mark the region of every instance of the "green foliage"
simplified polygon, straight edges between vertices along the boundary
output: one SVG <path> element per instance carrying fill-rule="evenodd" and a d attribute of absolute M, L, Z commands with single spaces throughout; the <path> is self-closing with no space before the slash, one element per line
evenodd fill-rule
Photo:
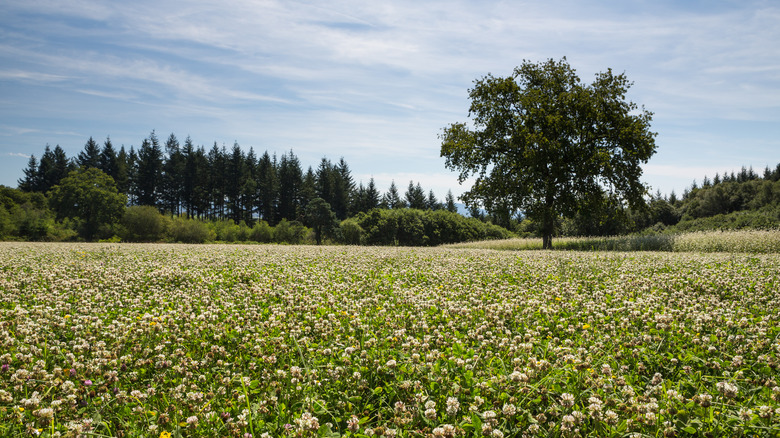
<path fill-rule="evenodd" d="M 520 210 L 539 223 L 545 248 L 550 248 L 556 222 L 560 215 L 573 218 L 582 204 L 605 188 L 617 198 L 633 206 L 642 204 L 646 188 L 640 181 L 642 163 L 646 163 L 655 151 L 654 133 L 649 130 L 652 114 L 626 99 L 626 94 L 631 84 L 624 74 L 614 75 L 611 70 L 598 74 L 593 84 L 583 85 L 565 59 L 557 62 L 552 60 L 537 64 L 525 62 L 509 77 L 503 78 L 490 75 L 478 80 L 470 91 L 471 105 L 469 111 L 474 129 L 463 123 L 452 124 L 443 131 L 441 152 L 448 168 L 459 171 L 461 182 L 475 174 L 476 182 L 462 198 L 469 204 L 480 203 L 486 206 L 497 204 L 510 211 Z"/>
<path fill-rule="evenodd" d="M 181 217 L 177 217 L 172 220 L 170 230 L 170 239 L 175 242 L 190 243 L 203 243 L 215 240 L 216 235 L 204 221 L 192 219 L 188 219 Z"/>
<path fill-rule="evenodd" d="M 271 243 L 274 238 L 274 229 L 266 221 L 262 220 L 258 221 L 252 229 L 249 236 L 250 240 L 260 243 Z"/>
<path fill-rule="evenodd" d="M 164 240 L 167 232 L 171 225 L 170 219 L 160 213 L 155 207 L 149 206 L 131 206 L 126 209 L 121 221 L 122 229 L 121 236 L 124 241 L 133 242 L 158 242 Z"/>
<path fill-rule="evenodd" d="M 443 210 L 385 209 L 375 209 L 354 218 L 363 231 L 362 242 L 369 245 L 433 246 L 441 244 L 475 240 L 508 238 L 513 234 L 501 227 L 480 221 L 474 218 L 466 218 L 458 214 Z"/>
<path fill-rule="evenodd" d="M 686 217 L 678 223 L 673 226 L 662 228 L 663 232 L 668 233 L 693 232 L 698 231 L 723 230 L 732 230 L 755 229 L 761 230 L 776 229 L 780 228 L 780 205 L 774 208 L 766 208 L 759 211 L 738 211 L 726 214 L 718 214 L 713 216 L 694 218 Z"/>
<path fill-rule="evenodd" d="M 354 218 L 349 218 L 341 222 L 339 228 L 340 233 L 343 243 L 350 245 L 360 245 L 364 238 L 364 230 Z"/>
<path fill-rule="evenodd" d="M 338 225 L 336 214 L 331 210 L 331 206 L 323 198 L 314 198 L 309 204 L 306 209 L 306 219 L 308 224 L 312 227 L 315 234 L 316 245 L 320 245 L 324 236 L 332 236 L 334 231 Z"/>
<path fill-rule="evenodd" d="M 71 218 L 78 218 L 81 222 L 79 233 L 83 238 L 90 240 L 97 236 L 98 232 L 103 226 L 116 224 L 123 215 L 126 201 L 125 195 L 118 193 L 116 185 L 113 179 L 100 170 L 93 168 L 88 168 L 77 171 L 73 171 L 49 192 L 49 202 L 58 219 Z"/>
<path fill-rule="evenodd" d="M 309 230 L 301 223 L 297 221 L 289 221 L 286 219 L 282 219 L 274 228 L 273 237 L 274 235 L 274 241 L 278 243 L 299 244 L 306 242 L 308 240 Z"/>

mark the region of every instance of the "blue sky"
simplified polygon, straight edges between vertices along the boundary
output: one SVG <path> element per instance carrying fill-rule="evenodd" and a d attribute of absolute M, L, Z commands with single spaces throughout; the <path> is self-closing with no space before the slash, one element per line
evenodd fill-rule
<path fill-rule="evenodd" d="M 154 128 L 162 140 L 173 132 L 182 141 L 189 135 L 197 145 L 238 143 L 245 149 L 283 153 L 292 149 L 305 166 L 315 166 L 324 155 L 334 161 L 344 156 L 358 182 L 373 177 L 383 192 L 393 179 L 402 190 L 413 180 L 442 198 L 449 188 L 457 195 L 469 188 L 458 184 L 456 174 L 445 169 L 437 135 L 450 123 L 467 120 L 468 91 L 474 80 L 488 73 L 505 77 L 525 59 L 535 62 L 566 57 L 586 83 L 606 68 L 625 73 L 634 83 L 628 98 L 655 113 L 652 128 L 657 134 L 657 153 L 644 168 L 644 181 L 655 190 L 680 192 L 694 180 L 751 165 L 758 171 L 780 162 L 780 5 L 775 1 L 489 1 L 275 1 L 168 1 L 4 0 L 0 5 L 0 184 L 15 187 L 31 153 L 39 158 L 46 144 L 62 146 L 70 157 L 77 154 L 91 135 L 102 143 L 109 134 L 114 146 L 138 147 Z"/>

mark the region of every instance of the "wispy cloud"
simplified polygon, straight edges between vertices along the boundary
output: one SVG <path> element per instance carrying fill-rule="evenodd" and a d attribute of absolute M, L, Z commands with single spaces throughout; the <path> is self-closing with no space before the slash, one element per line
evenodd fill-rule
<path fill-rule="evenodd" d="M 67 76 L 44 73 L 40 72 L 17 70 L 0 70 L 0 80 L 31 82 L 39 82 L 43 83 L 60 82 L 69 79 Z"/>
<path fill-rule="evenodd" d="M 30 154 L 21 153 L 17 152 L 11 152 L 3 154 L 3 155 L 11 157 L 26 158 L 30 158 Z"/>

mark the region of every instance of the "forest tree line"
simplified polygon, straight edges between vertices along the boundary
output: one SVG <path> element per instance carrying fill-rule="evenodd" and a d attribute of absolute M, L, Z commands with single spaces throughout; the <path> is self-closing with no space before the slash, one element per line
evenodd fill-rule
<path fill-rule="evenodd" d="M 69 158 L 61 147 L 46 146 L 40 160 L 32 155 L 16 190 L 0 186 L 0 239 L 45 240 L 99 240 L 199 242 L 214 241 L 246 241 L 288 243 L 320 243 L 324 240 L 354 244 L 401 245 L 434 245 L 459 241 L 511 237 L 511 232 L 476 218 L 466 218 L 457 213 L 454 197 L 449 191 L 443 203 L 438 200 L 432 190 L 426 193 L 421 184 L 411 181 L 402 196 L 393 181 L 385 194 L 380 193 L 372 179 L 366 184 L 356 184 L 344 158 L 334 163 L 324 157 L 316 169 L 309 167 L 305 172 L 292 150 L 279 156 L 265 152 L 258 157 L 251 147 L 246 154 L 237 143 L 231 149 L 215 144 L 207 151 L 204 146 L 195 147 L 189 136 L 181 145 L 173 133 L 162 145 L 153 131 L 137 149 L 115 148 L 108 137 L 101 146 L 91 137 L 77 156 Z"/>
<path fill-rule="evenodd" d="M 138 149 L 121 147 L 117 150 L 108 137 L 101 146 L 91 136 L 78 156 L 69 159 L 59 145 L 52 149 L 47 145 L 40 159 L 32 156 L 17 186 L 23 191 L 46 193 L 73 170 L 95 168 L 103 171 L 115 181 L 119 192 L 127 195 L 128 205 L 149 205 L 173 216 L 184 215 L 188 218 L 225 219 L 251 224 L 258 220 L 264 220 L 273 226 L 282 220 L 303 220 L 307 204 L 315 198 L 322 198 L 329 204 L 339 220 L 376 208 L 406 208 L 456 211 L 454 196 L 449 191 L 443 203 L 439 201 L 432 190 L 426 193 L 420 184 L 410 181 L 403 196 L 394 181 L 384 194 L 379 193 L 372 177 L 367 184 L 356 184 L 347 163 L 343 158 L 334 163 L 324 157 L 315 170 L 310 165 L 305 173 L 297 156 L 291 151 L 278 156 L 267 151 L 258 156 L 251 147 L 246 154 L 237 143 L 229 149 L 216 143 L 208 150 L 203 146 L 196 146 L 188 136 L 182 145 L 173 133 L 162 145 L 153 130 Z"/>
<path fill-rule="evenodd" d="M 119 234 L 123 239 L 188 241 L 241 240 L 301 242 L 309 231 L 319 242 L 323 236 L 335 241 L 380 244 L 434 244 L 452 241 L 508 236 L 493 224 L 525 236 L 539 236 L 539 226 L 519 211 L 509 211 L 498 202 L 468 205 L 470 224 L 461 221 L 451 191 L 441 203 L 433 193 L 410 181 L 403 196 L 394 182 L 383 195 L 372 180 L 356 185 L 344 158 L 334 163 L 324 157 L 316 168 L 304 169 L 292 150 L 279 156 L 265 152 L 258 157 L 251 147 L 247 153 L 236 143 L 232 148 L 195 146 L 189 137 L 181 144 L 173 133 L 162 145 L 153 131 L 137 149 L 114 148 L 109 137 L 100 145 L 91 137 L 77 156 L 69 158 L 60 146 L 46 146 L 40 159 L 32 155 L 17 189 L 4 188 L 0 197 L 5 209 L 0 209 L 0 238 L 69 240 L 67 229 L 78 229 L 79 236 L 88 240 Z M 749 168 L 704 178 L 700 186 L 695 182 L 678 197 L 674 192 L 666 196 L 658 192 L 646 198 L 645 208 L 630 209 L 601 191 L 582 201 L 575 215 L 557 218 L 556 236 L 613 235 L 641 232 L 670 232 L 725 228 L 772 228 L 780 226 L 780 163 L 774 169 L 767 167 L 760 174 Z M 105 229 L 97 235 L 72 221 L 76 213 L 67 213 L 67 205 L 57 206 L 52 194 L 66 176 L 91 169 L 98 170 L 108 176 L 123 197 L 124 223 L 141 223 L 138 206 L 147 206 L 172 219 L 182 218 L 210 223 L 207 231 L 201 226 L 175 221 L 168 224 L 167 235 L 146 233 Z M 332 219 L 339 226 L 321 227 L 313 222 Z M 41 225 L 46 221 L 58 223 L 59 233 Z M 281 223 L 280 233 L 274 238 L 268 232 Z M 433 215 L 425 211 L 450 213 L 458 218 Z M 312 208 L 325 205 L 325 211 L 315 214 Z M 198 238 L 187 237 L 190 231 L 197 229 Z M 183 234 L 172 234 L 176 224 Z M 354 224 L 362 237 L 356 240 Z M 401 215 L 406 208 L 416 212 Z M 442 227 L 460 230 L 444 232 Z"/>

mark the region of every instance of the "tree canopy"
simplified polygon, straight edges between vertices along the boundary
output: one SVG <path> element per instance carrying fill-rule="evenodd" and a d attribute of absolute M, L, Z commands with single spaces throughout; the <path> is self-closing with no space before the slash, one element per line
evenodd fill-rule
<path fill-rule="evenodd" d="M 526 61 L 508 77 L 495 77 L 490 74 L 475 81 L 475 86 L 469 91 L 471 124 L 455 123 L 445 128 L 442 134 L 441 156 L 445 157 L 447 167 L 460 172 L 459 181 L 477 176 L 472 188 L 461 197 L 469 205 L 481 204 L 489 210 L 495 206 L 512 211 L 520 210 L 540 224 L 545 249 L 551 248 L 556 219 L 561 216 L 573 216 L 594 197 L 607 196 L 635 207 L 642 204 L 647 188 L 639 180 L 642 173 L 640 164 L 646 163 L 656 150 L 654 138 L 656 134 L 650 131 L 652 113 L 627 100 L 626 94 L 631 84 L 624 74 L 615 74 L 610 70 L 597 74 L 593 84 L 583 84 L 573 69 L 565 58 L 537 63 Z"/>
<path fill-rule="evenodd" d="M 125 195 L 118 193 L 114 180 L 102 171 L 96 168 L 86 168 L 72 172 L 50 190 L 50 203 L 56 212 L 59 219 L 66 218 L 78 219 L 82 222 L 83 234 L 87 239 L 93 239 L 100 226 L 113 224 L 121 218 L 125 208 L 126 200 Z"/>

